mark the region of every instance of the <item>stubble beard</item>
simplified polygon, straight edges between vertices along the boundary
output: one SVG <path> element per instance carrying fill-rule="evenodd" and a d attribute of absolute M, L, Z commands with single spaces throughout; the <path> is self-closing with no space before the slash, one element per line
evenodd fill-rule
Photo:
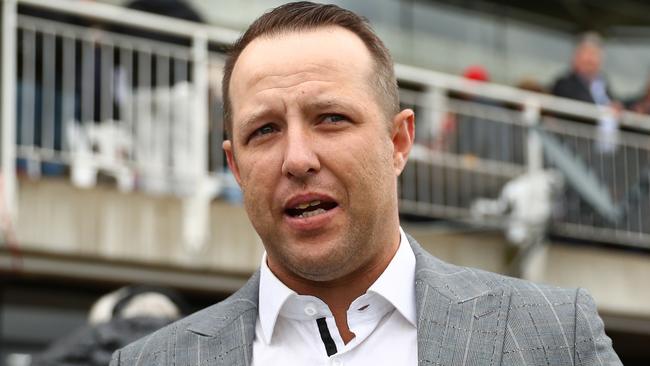
<path fill-rule="evenodd" d="M 391 247 L 386 241 L 390 236 L 384 238 L 384 234 L 390 234 L 390 230 L 386 232 L 382 229 L 391 226 L 391 213 L 397 210 L 396 199 L 396 188 L 394 199 L 383 200 L 377 197 L 367 199 L 378 203 L 373 207 L 349 213 L 351 217 L 347 225 L 343 228 L 337 229 L 341 232 L 327 243 L 323 243 L 326 249 L 314 255 L 306 254 L 297 249 L 300 245 L 293 243 L 293 248 L 288 245 L 274 245 L 271 252 L 265 242 L 267 253 L 272 253 L 277 263 L 281 265 L 293 275 L 310 281 L 323 282 L 338 280 L 354 273 L 362 272 L 374 263 L 381 260 L 383 249 Z M 372 187 L 380 191 L 393 191 L 393 187 Z M 378 175 L 367 178 L 381 181 L 388 178 Z M 384 164 L 390 164 L 389 158 L 385 158 Z M 388 177 L 392 179 L 387 170 Z"/>
<path fill-rule="evenodd" d="M 284 246 L 274 246 L 273 254 L 274 260 L 293 275 L 310 281 L 323 282 L 336 280 L 346 276 L 363 266 L 363 261 L 369 258 L 372 243 L 368 243 L 369 238 L 364 236 L 359 228 L 346 228 L 341 236 L 323 244 L 326 249 L 312 255 Z"/>

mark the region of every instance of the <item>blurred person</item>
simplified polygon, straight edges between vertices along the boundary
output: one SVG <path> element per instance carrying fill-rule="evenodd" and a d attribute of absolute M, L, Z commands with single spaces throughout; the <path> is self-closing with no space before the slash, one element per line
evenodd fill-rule
<path fill-rule="evenodd" d="M 610 105 L 615 101 L 610 90 L 609 84 L 602 73 L 602 50 L 600 37 L 594 33 L 587 33 L 581 40 L 574 51 L 571 68 L 568 72 L 557 79 L 551 89 L 551 94 L 561 97 L 572 99 L 599 105 Z"/>
<path fill-rule="evenodd" d="M 31 366 L 109 366 L 111 354 L 116 350 L 166 325 L 188 313 L 188 306 L 184 299 L 176 292 L 170 289 L 150 286 L 127 286 L 119 289 L 103 296 L 95 302 L 91 308 L 88 318 L 88 324 L 78 329 L 71 334 L 56 341 L 47 348 L 43 353 L 36 355 L 32 362 Z"/>
<path fill-rule="evenodd" d="M 490 82 L 490 77 L 489 73 L 486 68 L 480 65 L 471 65 L 464 69 L 463 73 L 463 77 L 466 79 L 481 82 Z"/>
<path fill-rule="evenodd" d="M 464 154 L 471 159 L 479 158 L 484 159 L 511 162 L 513 158 L 512 150 L 513 136 L 512 125 L 495 121 L 487 117 L 487 111 L 492 107 L 502 107 L 503 103 L 480 95 L 463 93 L 458 97 L 462 100 L 469 102 L 474 106 L 473 113 L 457 113 L 456 120 L 458 135 L 457 145 L 459 154 Z M 486 83 L 490 81 L 490 74 L 484 66 L 475 64 L 464 69 L 463 76 L 466 80 L 478 83 Z"/>
<path fill-rule="evenodd" d="M 650 114 L 650 76 L 648 79 L 641 93 L 637 96 L 625 102 L 626 109 L 630 110 L 637 113 L 646 114 Z"/>
<path fill-rule="evenodd" d="M 554 95 L 597 105 L 602 110 L 597 122 L 594 139 L 594 148 L 589 150 L 588 161 L 600 161 L 600 164 L 594 164 L 590 167 L 595 175 L 609 187 L 620 186 L 625 186 L 625 177 L 613 174 L 614 156 L 618 146 L 619 134 L 619 125 L 618 118 L 623 105 L 613 97 L 606 78 L 602 72 L 602 64 L 603 60 L 601 39 L 596 33 L 587 33 L 581 39 L 574 51 L 571 70 L 556 81 L 551 90 Z M 590 215 L 594 210 L 583 200 L 566 199 L 567 205 L 566 209 L 570 217 L 577 215 Z M 570 190 L 566 193 L 571 197 L 575 195 L 574 191 Z"/>
<path fill-rule="evenodd" d="M 591 365 L 598 360 L 604 365 L 620 365 L 590 296 L 582 289 L 562 289 L 444 263 L 429 254 L 399 227 L 397 179 L 404 167 L 413 143 L 414 113 L 409 109 L 399 110 L 397 85 L 389 52 L 364 19 L 337 6 L 300 2 L 282 5 L 259 17 L 233 46 L 225 67 L 223 87 L 225 124 L 229 139 L 223 143 L 228 163 L 242 189 L 247 214 L 266 250 L 259 269 L 243 288 L 224 301 L 177 322 L 116 352 L 110 365 L 317 365 L 336 364 L 359 365 L 522 365 Z"/>
<path fill-rule="evenodd" d="M 618 117 L 623 105 L 613 97 L 608 83 L 602 72 L 602 49 L 600 37 L 594 33 L 587 33 L 577 46 L 574 52 L 571 70 L 566 74 L 555 81 L 551 91 L 553 95 L 594 104 L 602 108 L 602 114 L 598 121 L 597 148 L 599 152 L 609 154 L 615 152 L 618 142 Z"/>
<path fill-rule="evenodd" d="M 546 94 L 547 92 L 546 88 L 536 79 L 527 77 L 520 80 L 516 85 L 517 88 L 523 90 L 542 94 Z"/>

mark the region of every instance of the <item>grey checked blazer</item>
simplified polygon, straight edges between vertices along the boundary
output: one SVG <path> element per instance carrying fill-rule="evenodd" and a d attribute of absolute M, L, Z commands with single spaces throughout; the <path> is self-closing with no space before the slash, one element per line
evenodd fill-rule
<path fill-rule="evenodd" d="M 491 366 L 502 365 L 621 365 L 620 361 L 612 348 L 611 341 L 605 334 L 593 300 L 584 290 L 564 289 L 529 282 L 479 270 L 455 266 L 441 261 L 424 251 L 414 239 L 408 237 L 416 256 L 416 279 L 418 350 L 419 365 L 487 365 Z M 114 353 L 111 366 L 173 366 L 250 365 L 258 310 L 259 271 L 242 288 L 226 300 L 176 322 Z"/>

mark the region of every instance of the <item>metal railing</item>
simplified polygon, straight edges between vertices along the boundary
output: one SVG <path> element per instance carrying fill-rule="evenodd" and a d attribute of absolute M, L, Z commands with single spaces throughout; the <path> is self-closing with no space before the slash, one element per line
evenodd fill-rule
<path fill-rule="evenodd" d="M 3 207 L 10 217 L 17 218 L 17 173 L 36 178 L 43 176 L 68 176 L 76 186 L 92 187 L 100 180 L 114 181 L 122 191 L 136 190 L 154 194 L 171 194 L 181 197 L 193 213 L 184 216 L 184 240 L 195 247 L 206 241 L 210 199 L 218 192 L 224 164 L 221 152 L 222 130 L 219 90 L 211 81 L 220 79 L 223 55 L 215 51 L 234 41 L 238 32 L 104 4 L 61 0 L 7 0 L 2 3 L 3 36 L 2 135 L 2 189 Z"/>
<path fill-rule="evenodd" d="M 406 169 L 400 178 L 401 212 L 427 217 L 459 220 L 481 225 L 508 226 L 514 220 L 548 226 L 551 234 L 573 239 L 590 240 L 650 248 L 650 117 L 626 112 L 618 114 L 612 109 L 492 84 L 476 82 L 401 65 L 397 67 L 397 77 L 419 91 L 402 90 L 402 104 L 416 109 L 416 144 Z M 480 214 L 486 208 L 498 212 L 498 217 Z M 542 210 L 546 217 L 530 217 Z"/>
<path fill-rule="evenodd" d="M 234 41 L 240 33 L 232 30 L 198 24 L 103 4 L 60 0 L 7 0 L 3 2 L 2 119 L 2 192 L 6 210 L 15 218 L 16 206 L 16 170 L 31 176 L 68 174 L 77 185 L 90 186 L 101 176 L 108 175 L 124 190 L 136 189 L 151 193 L 181 195 L 188 203 L 187 207 L 202 212 L 187 215 L 185 240 L 194 246 L 206 241 L 207 207 L 224 166 L 221 148 L 222 135 L 220 87 L 222 56 L 217 49 Z M 649 117 L 624 112 L 617 120 L 622 130 L 606 152 L 599 150 L 598 121 L 611 117 L 611 111 L 582 103 L 493 84 L 471 82 L 458 77 L 397 64 L 397 79 L 413 88 L 400 90 L 403 104 L 417 109 L 416 145 L 400 183 L 401 211 L 416 215 L 481 223 L 473 210 L 480 199 L 498 199 L 509 182 L 525 174 L 562 168 L 547 158 L 549 135 L 591 172 L 621 213 L 614 220 L 605 218 L 574 187 L 567 183 L 560 193 L 562 206 L 551 215 L 551 232 L 573 238 L 605 240 L 650 248 L 650 204 L 644 179 L 646 166 L 650 164 Z M 29 8 L 62 15 L 61 19 L 31 14 Z"/>
<path fill-rule="evenodd" d="M 73 182 L 81 186 L 92 186 L 101 172 L 113 177 L 123 191 L 137 189 L 155 193 L 188 193 L 208 166 L 206 130 L 221 127 L 215 113 L 208 121 L 208 94 L 209 62 L 218 60 L 220 56 L 208 56 L 208 43 L 203 34 L 187 35 L 186 42 L 180 37 L 180 44 L 129 35 L 135 30 L 107 31 L 104 24 L 82 26 L 18 14 L 16 31 L 17 41 L 17 128 L 16 132 L 18 169 L 31 176 L 60 174 L 69 166 Z M 212 170 L 221 168 L 216 162 Z"/>

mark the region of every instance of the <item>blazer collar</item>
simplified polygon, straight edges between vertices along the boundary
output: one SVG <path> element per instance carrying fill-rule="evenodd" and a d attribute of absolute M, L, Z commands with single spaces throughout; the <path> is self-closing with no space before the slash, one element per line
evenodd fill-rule
<path fill-rule="evenodd" d="M 479 276 L 474 270 L 449 264 L 434 257 L 424 250 L 410 235 L 406 234 L 408 240 L 412 248 L 416 258 L 415 280 L 426 284 L 451 301 L 461 303 L 489 293 L 494 286 L 483 276 Z M 245 312 L 253 309 L 257 310 L 258 305 L 260 273 L 258 269 L 251 277 L 244 286 L 227 299 L 204 310 L 204 316 L 190 320 L 187 329 L 197 334 L 208 336 L 216 336 L 220 330 Z M 417 299 L 422 298 L 421 294 L 416 294 Z M 212 320 L 207 322 L 206 317 Z"/>
<path fill-rule="evenodd" d="M 252 326 L 254 328 L 257 315 L 259 288 L 259 280 L 260 274 L 258 269 L 251 277 L 246 284 L 231 296 L 225 300 L 209 307 L 201 312 L 202 316 L 192 316 L 186 330 L 196 334 L 206 336 L 213 337 L 219 335 L 221 330 L 226 327 L 246 313 L 254 312 L 253 322 Z"/>
<path fill-rule="evenodd" d="M 445 262 L 433 256 L 424 250 L 411 236 L 407 234 L 410 243 L 416 258 L 416 265 L 415 278 L 416 282 L 422 282 L 427 284 L 442 295 L 452 301 L 461 303 L 486 294 L 494 288 L 494 284 L 490 283 L 485 277 L 477 275 L 476 271 L 468 268 L 456 266 Z"/>
<path fill-rule="evenodd" d="M 415 287 L 417 307 L 418 337 L 418 356 L 420 364 L 454 364 L 461 360 L 490 360 L 490 365 L 499 365 L 505 333 L 505 326 L 510 300 L 510 289 L 501 284 L 497 276 L 483 272 L 446 263 L 430 255 L 411 237 L 407 236 L 416 257 Z M 205 338 L 205 346 L 232 365 L 249 365 L 251 359 L 258 309 L 259 287 L 259 272 L 258 270 L 242 288 L 229 298 L 189 318 L 187 330 Z"/>
<path fill-rule="evenodd" d="M 510 290 L 499 282 L 498 276 L 481 271 L 457 266 L 443 262 L 424 251 L 414 239 L 409 237 L 416 259 L 416 268 L 415 281 L 418 316 L 418 359 L 420 365 L 444 365 L 472 363 L 482 360 L 481 364 L 500 365 L 505 332 L 505 327 L 510 301 Z"/>

